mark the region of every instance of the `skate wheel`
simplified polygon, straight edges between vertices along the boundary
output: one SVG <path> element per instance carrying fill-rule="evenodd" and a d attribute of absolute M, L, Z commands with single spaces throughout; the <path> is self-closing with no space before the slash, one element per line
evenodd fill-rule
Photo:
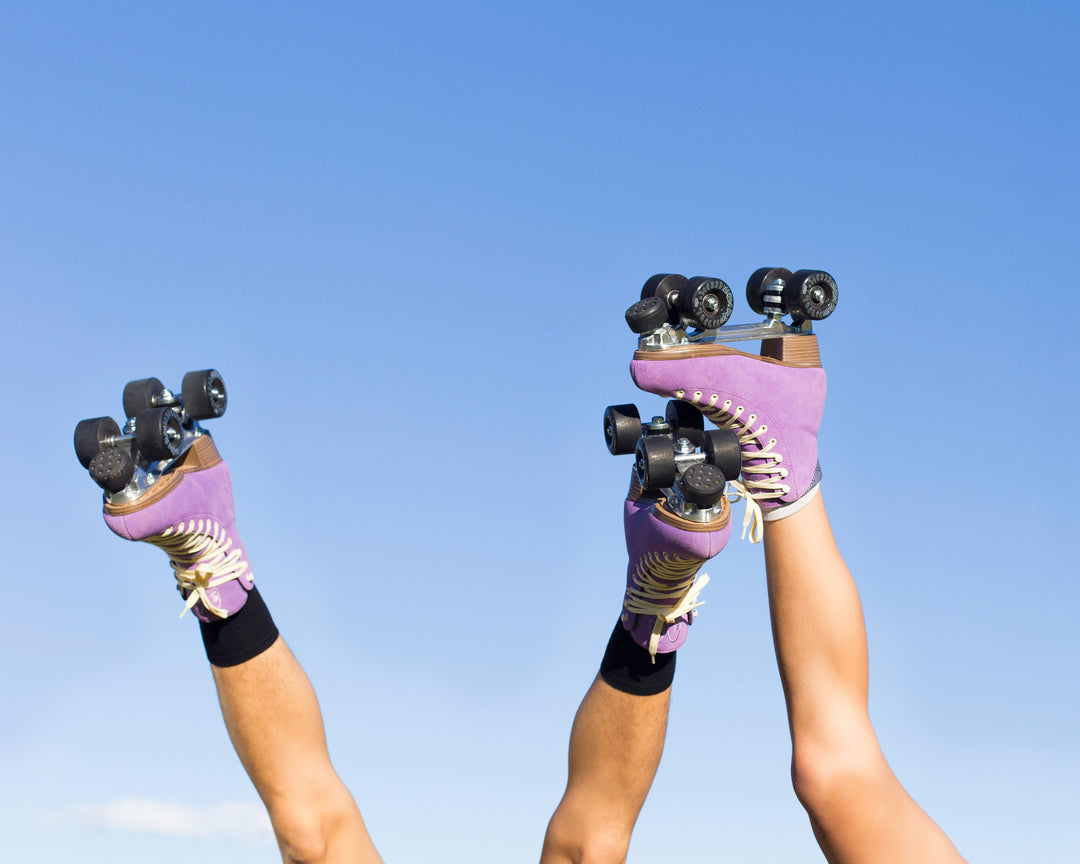
<path fill-rule="evenodd" d="M 677 468 L 671 439 L 666 435 L 645 436 L 638 440 L 635 452 L 636 461 L 635 465 L 639 481 L 644 489 L 649 490 L 666 488 L 674 485 L 677 474 Z"/>
<path fill-rule="evenodd" d="M 192 371 L 185 374 L 181 388 L 184 408 L 188 417 L 194 420 L 212 419 L 224 415 L 227 405 L 227 393 L 222 377 L 216 370 L 208 370 Z"/>
<path fill-rule="evenodd" d="M 692 466 L 682 473 L 681 487 L 686 501 L 701 508 L 710 508 L 715 506 L 724 495 L 726 480 L 720 469 L 713 465 L 706 463 L 699 463 Z"/>
<path fill-rule="evenodd" d="M 702 447 L 707 463 L 716 467 L 728 481 L 738 479 L 742 466 L 742 455 L 741 446 L 737 435 L 734 430 L 726 429 L 713 429 L 704 433 L 704 440 Z"/>
<path fill-rule="evenodd" d="M 610 452 L 614 455 L 623 455 L 634 453 L 638 441 L 641 437 L 642 429 L 639 412 L 635 404 L 626 404 L 615 406 L 608 406 L 604 413 L 604 432 L 605 442 Z"/>
<path fill-rule="evenodd" d="M 136 415 L 135 437 L 137 449 L 142 456 L 150 461 L 157 461 L 175 458 L 181 451 L 183 433 L 179 414 L 171 408 L 165 407 L 145 410 Z"/>
<path fill-rule="evenodd" d="M 734 306 L 733 295 L 729 286 L 720 279 L 708 277 L 694 277 L 687 281 L 679 291 L 678 300 L 678 308 L 682 321 L 688 326 L 692 326 L 702 330 L 719 329 L 730 318 Z"/>
<path fill-rule="evenodd" d="M 763 267 L 755 271 L 749 278 L 746 288 L 746 295 L 749 306 L 757 314 L 762 315 L 766 314 L 765 303 L 765 292 L 769 285 L 777 279 L 783 279 L 786 286 L 792 278 L 792 271 L 779 267 Z"/>
<path fill-rule="evenodd" d="M 116 493 L 126 487 L 134 475 L 135 466 L 129 454 L 123 448 L 113 447 L 104 449 L 94 456 L 89 465 L 90 476 L 105 492 Z"/>
<path fill-rule="evenodd" d="M 821 320 L 829 316 L 835 309 L 838 298 L 838 287 L 832 276 L 824 271 L 808 270 L 799 270 L 794 273 L 790 281 L 786 284 L 783 297 L 786 310 L 795 321 L 810 320 Z"/>
<path fill-rule="evenodd" d="M 166 389 L 159 379 L 151 377 L 128 382 L 124 387 L 123 396 L 123 405 L 125 418 L 134 418 L 142 411 L 157 407 L 156 399 Z"/>
<path fill-rule="evenodd" d="M 77 457 L 81 465 L 88 469 L 92 460 L 101 452 L 110 438 L 120 437 L 120 429 L 114 420 L 109 417 L 82 420 L 77 424 L 74 434 L 74 445 Z"/>
<path fill-rule="evenodd" d="M 656 297 L 650 297 L 635 303 L 626 310 L 625 318 L 630 328 L 634 333 L 641 334 L 650 332 L 657 329 L 668 322 L 669 311 L 663 301 Z"/>
<path fill-rule="evenodd" d="M 687 438 L 696 448 L 702 445 L 704 433 L 704 418 L 697 408 L 685 402 L 678 400 L 670 400 L 667 404 L 665 416 L 666 421 L 672 428 L 672 439 Z"/>
<path fill-rule="evenodd" d="M 644 283 L 640 296 L 642 300 L 652 297 L 657 297 L 664 302 L 667 316 L 667 322 L 674 325 L 679 323 L 679 316 L 677 306 L 678 294 L 687 281 L 685 277 L 679 274 L 656 274 Z"/>

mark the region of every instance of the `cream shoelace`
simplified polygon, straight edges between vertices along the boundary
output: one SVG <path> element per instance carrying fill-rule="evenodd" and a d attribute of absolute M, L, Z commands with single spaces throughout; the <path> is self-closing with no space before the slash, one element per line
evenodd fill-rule
<path fill-rule="evenodd" d="M 208 591 L 245 574 L 249 566 L 239 549 L 232 549 L 232 540 L 218 522 L 200 519 L 170 527 L 160 534 L 149 537 L 145 540 L 163 549 L 170 558 L 170 564 L 182 591 L 189 592 L 180 618 L 200 600 L 208 612 L 223 618 L 228 614 L 226 610 L 215 605 L 210 599 Z"/>
<path fill-rule="evenodd" d="M 780 498 L 791 490 L 783 481 L 789 473 L 781 464 L 783 455 L 772 450 L 778 442 L 776 438 L 764 439 L 768 429 L 766 423 L 754 428 L 757 418 L 753 412 L 743 419 L 744 405 L 733 406 L 732 400 L 726 400 L 718 406 L 719 394 L 713 394 L 706 400 L 702 391 L 695 391 L 689 397 L 686 390 L 677 390 L 676 397 L 695 405 L 719 428 L 735 430 L 741 446 L 751 446 L 757 451 L 751 455 L 744 453 L 744 459 L 762 460 L 748 469 L 751 474 L 766 475 L 759 479 L 730 481 L 736 492 L 731 504 L 742 498 L 746 501 L 742 537 L 746 538 L 747 528 L 751 530 L 751 543 L 762 542 L 763 524 L 760 501 Z"/>
<path fill-rule="evenodd" d="M 699 559 L 689 559 L 666 553 L 650 552 L 641 557 L 636 564 L 631 586 L 627 588 L 624 606 L 627 613 L 656 617 L 648 648 L 654 663 L 661 632 L 664 625 L 674 623 L 681 615 L 688 615 L 705 602 L 698 599 L 700 593 L 710 580 L 706 573 L 695 578 L 703 562 Z"/>

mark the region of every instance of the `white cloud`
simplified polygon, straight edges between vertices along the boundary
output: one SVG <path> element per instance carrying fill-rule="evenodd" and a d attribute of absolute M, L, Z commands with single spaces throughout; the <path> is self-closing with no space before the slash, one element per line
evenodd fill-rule
<path fill-rule="evenodd" d="M 183 804 L 131 798 L 126 798 L 100 805 L 78 805 L 44 821 L 56 825 L 75 825 L 99 827 L 115 831 L 203 839 L 229 838 L 253 845 L 263 845 L 274 838 L 269 819 L 262 806 L 248 802 L 227 802 L 207 807 L 195 807 Z"/>

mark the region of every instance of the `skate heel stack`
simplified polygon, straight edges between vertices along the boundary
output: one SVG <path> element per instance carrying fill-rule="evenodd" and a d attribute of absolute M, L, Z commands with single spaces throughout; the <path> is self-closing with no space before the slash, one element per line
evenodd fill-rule
<path fill-rule="evenodd" d="M 77 457 L 94 481 L 104 490 L 106 508 L 120 512 L 138 503 L 138 508 L 164 496 L 183 474 L 210 467 L 222 460 L 213 443 L 198 421 L 221 417 L 227 408 L 227 395 L 222 377 L 215 369 L 187 372 L 179 393 L 168 390 L 157 377 L 128 382 L 123 391 L 123 405 L 126 421 L 122 429 L 110 416 L 88 419 L 77 424 L 74 435 L 74 445 Z"/>
<path fill-rule="evenodd" d="M 639 336 L 638 356 L 653 354 L 654 359 L 664 359 L 663 352 L 682 357 L 706 356 L 717 352 L 717 345 L 761 339 L 761 356 L 793 366 L 821 367 L 817 341 L 812 332 L 812 322 L 827 318 L 835 309 L 838 297 L 837 283 L 830 274 L 821 270 L 799 270 L 795 272 L 779 267 L 763 267 L 754 272 L 747 281 L 746 296 L 751 309 L 765 318 L 760 324 L 726 325 L 734 306 L 732 290 L 721 279 L 701 277 L 686 278 L 678 274 L 658 274 L 645 281 L 640 299 L 625 312 L 629 328 Z M 791 324 L 783 322 L 784 315 L 790 316 Z"/>
<path fill-rule="evenodd" d="M 782 362 L 789 366 L 810 367 L 821 367 L 821 363 L 817 337 L 813 334 L 805 334 L 797 336 L 763 339 L 761 343 L 760 356 Z"/>
<path fill-rule="evenodd" d="M 106 495 L 104 510 L 109 516 L 124 516 L 142 510 L 163 499 L 179 484 L 184 474 L 204 470 L 212 467 L 223 461 L 210 435 L 204 434 L 192 442 L 189 448 L 169 464 L 156 481 L 136 497 L 124 499 L 118 495 Z"/>

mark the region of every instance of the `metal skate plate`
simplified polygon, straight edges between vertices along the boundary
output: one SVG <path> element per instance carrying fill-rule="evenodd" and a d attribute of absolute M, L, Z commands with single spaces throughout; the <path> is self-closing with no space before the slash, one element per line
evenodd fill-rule
<path fill-rule="evenodd" d="M 104 492 L 104 498 L 111 505 L 123 505 L 136 500 L 149 490 L 168 469 L 187 452 L 197 439 L 208 433 L 195 421 L 190 421 L 191 427 L 182 427 L 183 435 L 180 452 L 173 459 L 154 461 L 138 460 L 133 437 L 120 443 L 119 446 L 126 446 L 130 448 L 130 454 L 135 462 L 135 471 L 132 479 L 125 488 L 115 493 Z"/>
<path fill-rule="evenodd" d="M 643 335 L 639 338 L 638 351 L 661 351 L 680 345 L 724 343 L 812 335 L 811 320 L 805 320 L 796 325 L 785 324 L 780 317 L 770 317 L 757 324 L 733 325 L 716 329 L 700 331 L 694 330 L 689 331 L 666 324 L 654 331 Z"/>

